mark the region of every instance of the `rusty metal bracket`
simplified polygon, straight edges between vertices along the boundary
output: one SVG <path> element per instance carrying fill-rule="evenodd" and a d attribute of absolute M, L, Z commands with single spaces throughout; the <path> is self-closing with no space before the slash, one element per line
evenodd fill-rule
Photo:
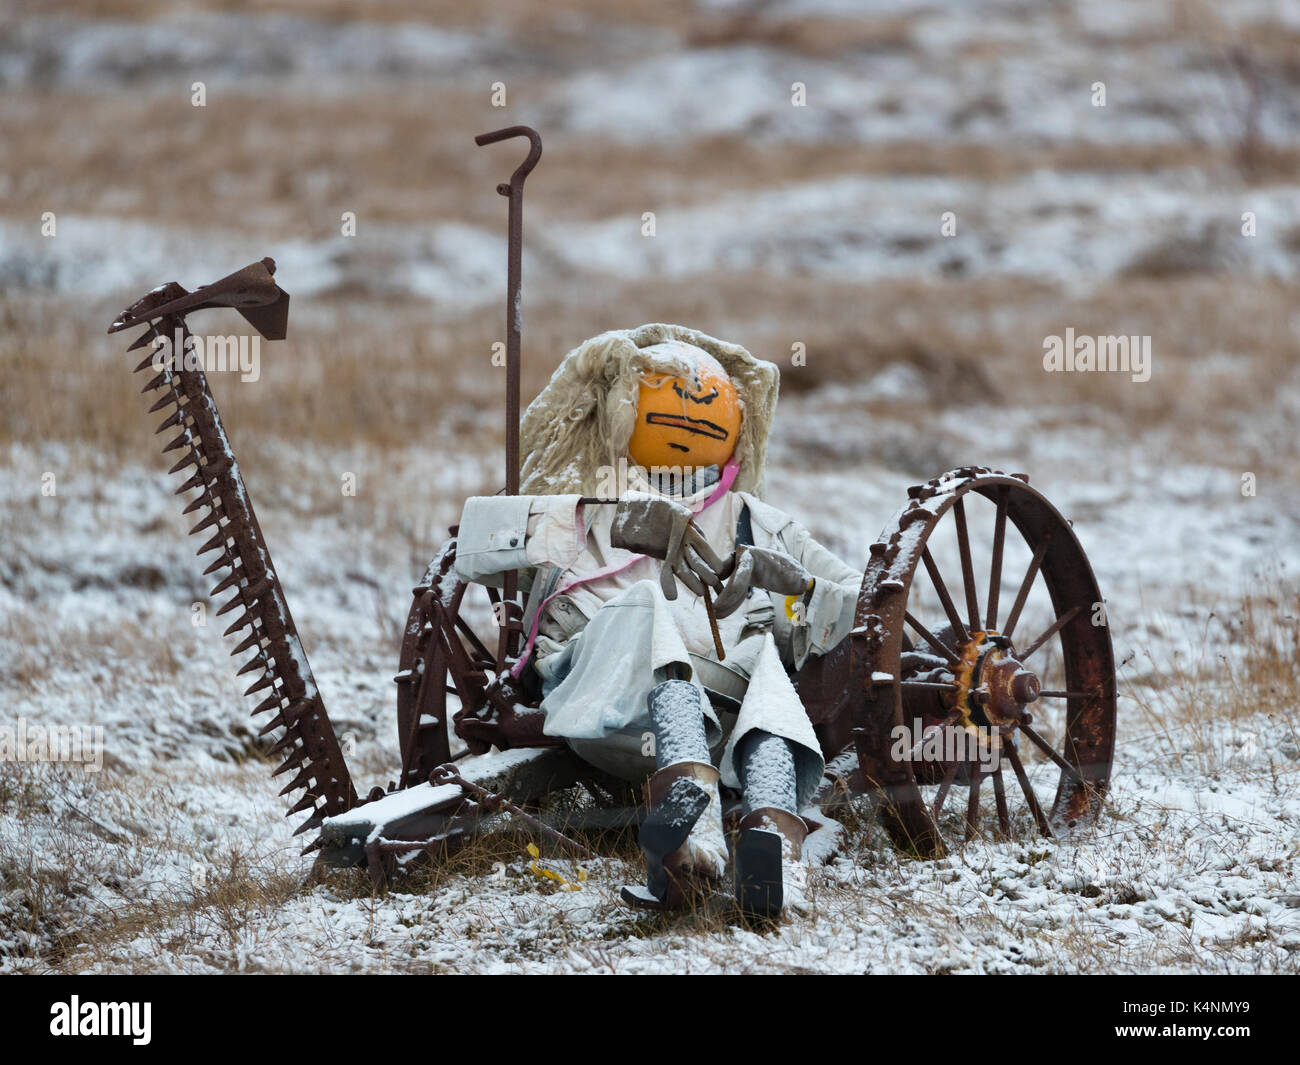
<path fill-rule="evenodd" d="M 175 283 L 156 290 L 123 312 L 107 331 L 111 334 L 138 325 L 145 326 L 161 318 L 174 315 L 181 319 L 193 311 L 215 307 L 235 308 L 267 340 L 281 340 L 286 337 L 289 296 L 275 281 L 276 264 L 272 258 L 266 257 L 210 284 L 189 292 Z"/>
<path fill-rule="evenodd" d="M 589 848 L 543 823 L 501 795 L 492 793 L 478 785 L 464 779 L 451 763 L 436 767 L 430 774 L 429 783 L 433 785 L 456 784 L 477 800 L 488 813 L 504 809 L 547 837 L 579 854 L 585 861 L 594 857 Z"/>

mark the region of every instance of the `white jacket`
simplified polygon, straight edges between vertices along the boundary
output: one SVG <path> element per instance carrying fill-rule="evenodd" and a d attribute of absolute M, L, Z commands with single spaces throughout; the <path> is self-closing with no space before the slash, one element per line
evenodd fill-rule
<path fill-rule="evenodd" d="M 585 625 L 599 608 L 641 579 L 658 580 L 661 562 L 612 547 L 609 537 L 616 504 L 581 504 L 577 495 L 471 497 L 466 501 L 459 527 L 455 568 L 461 579 L 493 585 L 507 569 L 533 570 L 523 628 L 529 632 L 541 603 L 553 595 L 538 624 L 537 658 L 553 653 Z M 785 597 L 755 592 L 749 604 L 723 623 L 724 647 L 746 617 L 774 615 L 772 630 L 783 662 L 797 669 L 813 654 L 825 654 L 851 630 L 862 576 L 816 541 L 802 525 L 750 493 L 732 491 L 696 515 L 695 523 L 719 557 L 728 557 L 735 548 L 738 521 L 747 509 L 753 545 L 779 551 L 798 561 L 815 579 L 815 587 L 801 620 L 787 615 Z M 673 612 L 686 646 L 694 653 L 710 654 L 713 644 L 702 600 L 679 583 Z M 713 490 L 708 487 L 678 501 L 689 507 L 700 506 Z M 627 567 L 562 591 L 576 581 L 622 565 Z"/>

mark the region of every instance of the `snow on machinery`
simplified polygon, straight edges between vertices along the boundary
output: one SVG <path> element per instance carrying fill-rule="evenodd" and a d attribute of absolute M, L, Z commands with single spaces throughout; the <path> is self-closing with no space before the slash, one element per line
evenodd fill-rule
<path fill-rule="evenodd" d="M 1011 836 L 1014 800 L 1044 836 L 1095 820 L 1105 797 L 1113 756 L 1116 686 L 1109 628 L 1096 617 L 1103 598 L 1070 523 L 1020 475 L 967 465 L 908 489 L 908 499 L 871 545 L 851 633 L 826 655 L 811 658 L 791 677 L 826 760 L 826 776 L 804 818 L 815 831 L 853 795 L 868 795 L 895 846 L 920 858 L 944 855 L 956 830 L 971 840 L 981 831 L 981 790 L 992 787 L 998 837 Z M 176 494 L 194 493 L 184 511 L 201 515 L 191 531 L 209 534 L 198 554 L 218 553 L 204 573 L 222 573 L 211 594 L 232 593 L 218 613 L 240 612 L 225 634 L 242 637 L 232 653 L 251 655 L 239 672 L 255 678 L 245 694 L 254 695 L 286 782 L 282 793 L 297 796 L 288 814 L 306 814 L 298 833 L 318 832 L 308 848 L 324 866 L 364 865 L 378 885 L 409 864 L 449 853 L 475 834 L 511 824 L 588 856 L 590 850 L 565 832 L 632 825 L 644 811 L 635 788 L 579 758 L 568 744 L 542 733 L 540 682 L 531 667 L 511 676 L 525 638 L 517 571 L 506 573 L 499 589 L 466 583 L 455 574 L 456 527 L 415 588 L 396 674 L 400 770 L 395 781 L 359 797 L 314 679 L 203 370 L 185 362 L 188 312 L 219 305 L 236 309 L 267 339 L 284 339 L 289 296 L 274 281 L 275 263 L 267 258 L 191 293 L 174 282 L 158 287 L 118 316 L 109 331 L 146 327 L 128 350 L 151 349 L 135 370 L 154 370 L 143 391 L 161 393 L 150 412 L 168 411 L 157 432 L 175 432 L 163 451 L 182 453 L 170 472 L 189 472 Z M 509 200 L 507 312 L 506 495 L 519 493 L 522 196 L 524 181 L 542 155 L 537 132 L 518 125 L 479 136 L 480 146 L 523 136 L 529 155 L 497 191 Z M 978 586 L 966 502 L 982 497 L 994 507 L 987 589 Z M 1054 802 L 1043 810 L 1020 757 L 1027 744 L 1060 769 Z M 954 597 L 930 548 L 940 530 L 955 540 L 961 576 Z M 1052 621 L 1026 637 L 1021 614 L 1040 576 L 1050 602 Z M 1030 708 L 1040 700 L 1061 701 L 1065 716 L 1056 745 L 1036 730 Z M 1001 595 L 1009 535 L 1029 560 L 1009 608 Z M 487 595 L 497 625 L 494 638 L 475 632 L 465 596 Z M 589 801 L 558 819 L 545 800 L 580 784 Z M 1058 645 L 1062 686 L 1046 689 L 1036 668 L 1049 646 Z M 954 787 L 967 789 L 965 819 L 945 833 L 941 815 Z M 955 752 L 933 742 L 946 733 L 975 737 Z M 899 753 L 898 735 L 920 720 L 914 749 Z M 710 699 L 725 707 L 729 696 L 709 690 Z M 468 748 L 453 758 L 453 734 Z"/>

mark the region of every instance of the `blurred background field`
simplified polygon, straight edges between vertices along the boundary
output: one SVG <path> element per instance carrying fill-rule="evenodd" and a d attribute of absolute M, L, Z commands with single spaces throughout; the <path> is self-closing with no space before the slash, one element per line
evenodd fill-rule
<path fill-rule="evenodd" d="M 202 284 L 268 254 L 293 298 L 287 342 L 263 345 L 260 381 L 214 374 L 213 385 L 332 715 L 359 738 L 358 777 L 384 779 L 394 761 L 391 673 L 410 588 L 469 494 L 500 486 L 504 372 L 491 366 L 491 344 L 504 338 L 505 202 L 493 191 L 519 161 L 515 146 L 473 147 L 475 133 L 519 122 L 539 128 L 546 151 L 525 192 L 524 401 L 537 391 L 564 352 L 601 330 L 672 320 L 742 344 L 783 369 L 767 494 L 855 564 L 912 482 L 968 462 L 1024 471 L 1073 521 L 1106 591 L 1123 684 L 1116 808 L 1139 837 L 1174 818 L 1182 856 L 1226 830 L 1258 860 L 1239 908 L 1187 898 L 1150 925 L 1138 899 L 1082 948 L 1075 897 L 1037 962 L 1009 954 L 1003 930 L 954 932 L 948 922 L 980 872 L 939 883 L 911 954 L 861 929 L 851 949 L 831 934 L 823 967 L 931 967 L 950 947 L 976 967 L 1038 968 L 1075 950 L 1106 967 L 1294 968 L 1300 939 L 1278 886 L 1295 873 L 1296 681 L 1282 664 L 1295 651 L 1300 483 L 1293 429 L 1300 414 L 1300 2 L 843 0 L 417 3 L 13 1 L 0 14 L 0 701 L 5 717 L 106 724 L 119 805 L 163 786 L 194 822 L 176 832 L 183 855 L 150 852 L 108 889 L 102 869 L 125 861 L 111 846 L 80 875 L 31 865 L 40 844 L 81 831 L 58 802 L 27 804 L 0 829 L 0 964 L 187 966 L 168 950 L 87 932 L 101 907 L 140 902 L 145 880 L 183 893 L 191 855 L 234 850 L 222 823 L 269 849 L 229 866 L 283 877 L 293 855 L 218 633 L 190 625 L 191 604 L 207 596 L 122 341 L 103 332 L 117 311 L 162 281 Z M 1152 336 L 1152 378 L 1043 372 L 1043 339 L 1065 332 Z M 470 968 L 551 966 L 545 940 L 459 957 Z M 1204 808 L 1208 775 L 1237 802 L 1227 829 Z M 705 968 L 726 957 L 712 929 L 682 957 Z M 232 949 L 195 932 L 204 966 L 232 968 Z M 1180 873 L 1217 892 L 1222 870 L 1199 859 Z M 280 943 L 287 930 L 240 924 L 245 938 Z M 1092 859 L 1125 868 L 1133 862 L 1098 840 Z M 237 320 L 207 311 L 195 327 L 231 332 Z M 193 899 L 130 927 L 167 927 Z M 265 968 L 313 964 L 285 946 Z M 577 939 L 602 934 L 612 902 Z M 339 491 L 345 472 L 359 477 L 355 498 Z"/>
<path fill-rule="evenodd" d="M 1145 419 L 1204 420 L 1226 375 L 1246 409 L 1288 373 L 1300 222 L 1293 179 L 1300 156 L 1300 24 L 1292 4 L 810 3 L 621 4 L 617 21 L 596 4 L 364 5 L 359 21 L 345 4 L 16 4 L 0 22 L 0 132 L 4 146 L 0 259 L 7 359 L 21 360 L 6 385 L 1 431 L 11 442 L 54 437 L 135 453 L 136 410 L 120 381 L 95 369 L 111 350 L 99 327 L 123 303 L 165 279 L 199 284 L 261 254 L 273 254 L 296 301 L 290 342 L 268 351 L 266 379 L 230 398 L 231 418 L 256 411 L 258 430 L 399 444 L 467 402 L 474 407 L 500 390 L 487 358 L 501 321 L 504 206 L 492 188 L 514 166 L 513 149 L 475 150 L 473 133 L 520 120 L 542 130 L 547 154 L 528 186 L 526 290 L 528 391 L 544 380 L 560 353 L 599 330 L 658 319 L 691 322 L 786 365 L 786 391 L 861 384 L 896 366 L 926 402 L 1078 403 Z M 1042 338 L 1071 324 L 1081 332 L 1154 335 L 1158 372 L 1140 389 L 1111 378 L 1052 378 L 1038 372 Z M 808 345 L 807 367 L 789 366 L 792 343 Z M 38 219 L 54 211 L 59 235 L 42 237 Z M 1244 469 L 1273 457 L 1247 443 Z M 356 213 L 356 237 L 340 235 L 342 212 Z M 940 236 L 942 212 L 956 214 L 956 237 Z M 1243 211 L 1257 215 L 1257 236 L 1241 236 Z M 191 106 L 192 82 L 205 83 L 207 106 Z M 656 213 L 656 236 L 640 236 L 644 211 Z M 806 85 L 807 107 L 791 106 L 793 83 Z M 490 105 L 495 82 L 505 85 L 507 108 Z M 1092 106 L 1093 83 L 1105 83 L 1106 107 Z"/>

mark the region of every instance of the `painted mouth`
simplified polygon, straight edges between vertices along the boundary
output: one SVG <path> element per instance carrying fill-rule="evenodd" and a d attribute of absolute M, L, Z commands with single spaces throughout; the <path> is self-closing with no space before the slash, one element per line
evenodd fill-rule
<path fill-rule="evenodd" d="M 663 425 L 724 442 L 728 437 L 728 432 L 722 427 L 710 421 L 691 418 L 687 416 L 658 412 L 650 412 L 645 415 L 646 424 Z"/>

